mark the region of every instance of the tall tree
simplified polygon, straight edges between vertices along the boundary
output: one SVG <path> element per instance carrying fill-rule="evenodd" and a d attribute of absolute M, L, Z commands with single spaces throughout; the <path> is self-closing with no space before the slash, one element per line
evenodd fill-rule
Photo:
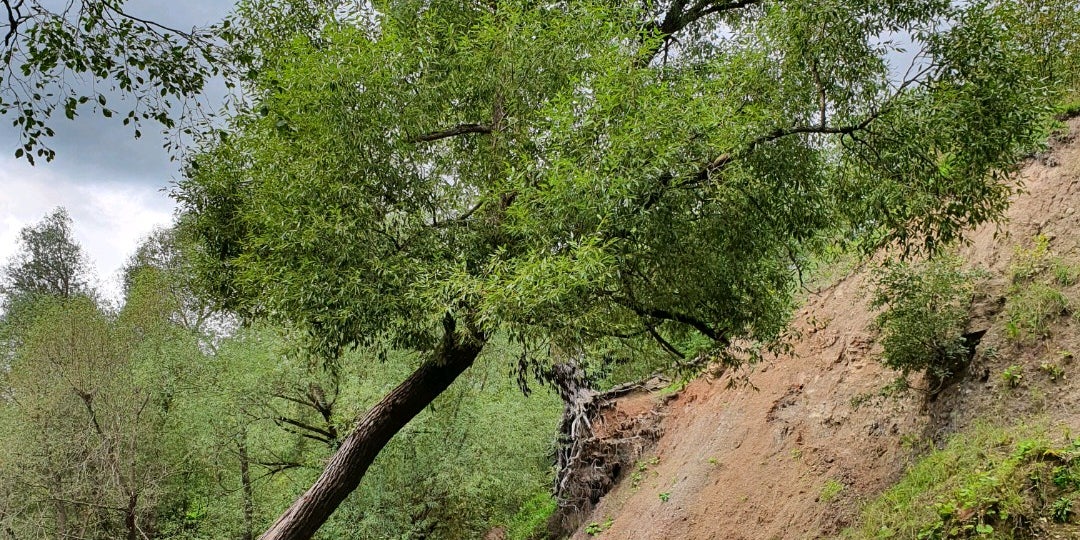
<path fill-rule="evenodd" d="M 88 292 L 88 277 L 89 263 L 81 247 L 74 238 L 71 219 L 64 208 L 58 207 L 36 225 L 24 227 L 19 234 L 19 252 L 4 266 L 0 290 L 8 302 L 19 296 L 54 296 L 62 298 L 70 298 L 78 294 Z"/>
<path fill-rule="evenodd" d="M 124 293 L 130 293 L 144 272 L 150 272 L 160 289 L 160 304 L 170 306 L 172 321 L 199 336 L 207 346 L 212 348 L 216 337 L 226 333 L 234 326 L 232 318 L 226 313 L 215 309 L 213 301 L 199 294 L 194 283 L 195 276 L 190 258 L 184 253 L 190 243 L 176 226 L 165 228 L 157 228 L 145 237 L 122 269 Z"/>
<path fill-rule="evenodd" d="M 277 36 L 272 47 L 256 39 L 248 81 L 253 106 L 209 139 L 177 190 L 189 225 L 201 242 L 205 282 L 224 304 L 248 317 L 275 320 L 306 333 L 308 349 L 331 359 L 350 346 L 419 350 L 427 360 L 359 420 L 315 484 L 282 515 L 263 538 L 309 538 L 356 486 L 386 441 L 470 367 L 491 336 L 503 333 L 550 357 L 577 357 L 597 346 L 648 343 L 682 363 L 708 358 L 738 364 L 783 333 L 802 257 L 841 237 L 869 248 L 886 245 L 928 250 L 958 238 L 966 227 L 1001 217 L 1013 187 L 1008 178 L 1018 160 L 1044 137 L 1047 113 L 1057 90 L 1031 66 L 1036 52 L 1022 44 L 1002 20 L 1002 2 L 796 0 L 613 2 L 434 2 L 403 0 L 375 2 L 359 13 L 337 8 L 315 30 L 281 25 L 283 11 L 239 22 L 248 36 Z M 917 51 L 909 65 L 894 65 L 905 46 Z M 886 39 L 902 33 L 912 37 L 907 45 Z M 522 370 L 546 355 L 521 359 Z"/>

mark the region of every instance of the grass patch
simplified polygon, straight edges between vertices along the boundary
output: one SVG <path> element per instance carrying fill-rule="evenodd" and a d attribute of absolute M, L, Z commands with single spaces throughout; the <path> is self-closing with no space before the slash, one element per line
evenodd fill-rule
<path fill-rule="evenodd" d="M 1006 429 L 981 425 L 952 438 L 943 449 L 933 451 L 913 465 L 900 482 L 864 507 L 857 526 L 844 531 L 840 539 L 874 539 L 897 538 L 925 540 L 976 538 L 1015 540 L 1041 538 L 1043 525 L 1049 523 L 1067 523 L 1075 520 L 1073 502 L 1080 493 L 1080 439 L 1060 444 L 1052 441 L 1043 428 L 1022 425 Z"/>
<path fill-rule="evenodd" d="M 1050 324 L 1058 317 L 1070 311 L 1069 300 L 1059 288 L 1072 286 L 1080 277 L 1080 269 L 1053 253 L 1049 246 L 1049 239 L 1044 235 L 1037 235 L 1030 248 L 1016 247 L 1010 267 L 1011 286 L 1007 296 L 1005 311 L 1005 335 L 1008 340 L 1018 344 L 1030 343 L 1050 336 Z"/>
<path fill-rule="evenodd" d="M 1050 336 L 1050 322 L 1069 312 L 1069 302 L 1065 295 L 1053 286 L 1036 282 L 1017 287 L 1007 297 L 1005 312 L 1006 313 L 1005 334 L 1010 341 L 1020 344 L 1028 343 Z"/>
<path fill-rule="evenodd" d="M 830 479 L 826 481 L 818 497 L 819 501 L 826 503 L 830 502 L 836 499 L 845 488 L 844 484 L 834 479 Z"/>

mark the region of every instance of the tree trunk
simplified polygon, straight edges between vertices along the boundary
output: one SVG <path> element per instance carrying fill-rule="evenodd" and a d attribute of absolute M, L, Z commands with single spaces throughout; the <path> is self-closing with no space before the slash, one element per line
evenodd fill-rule
<path fill-rule="evenodd" d="M 242 427 L 238 444 L 242 489 L 242 497 L 243 519 L 244 527 L 242 533 L 242 540 L 252 540 L 254 537 L 254 512 L 253 489 L 249 468 L 249 458 L 247 453 L 246 430 Z"/>
<path fill-rule="evenodd" d="M 381 450 L 395 434 L 445 390 L 462 373 L 471 366 L 483 347 L 483 340 L 466 339 L 460 342 L 454 328 L 454 321 L 448 317 L 444 323 L 445 333 L 442 342 L 431 357 L 403 382 L 366 413 L 352 432 L 345 439 L 313 486 L 283 514 L 259 540 L 305 540 L 310 538 L 348 495 L 356 488 L 370 465 Z"/>

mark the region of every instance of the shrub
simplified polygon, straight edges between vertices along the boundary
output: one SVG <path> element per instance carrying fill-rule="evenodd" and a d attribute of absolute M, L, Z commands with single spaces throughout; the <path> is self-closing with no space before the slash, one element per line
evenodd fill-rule
<path fill-rule="evenodd" d="M 883 266 L 876 280 L 871 306 L 882 310 L 875 320 L 875 324 L 882 331 L 883 363 L 907 375 L 913 372 L 925 372 L 934 380 L 941 382 L 957 371 L 968 359 L 968 346 L 962 334 L 969 317 L 968 311 L 976 280 L 982 277 L 983 272 L 962 270 L 958 258 L 945 256 L 917 264 L 894 262 Z"/>

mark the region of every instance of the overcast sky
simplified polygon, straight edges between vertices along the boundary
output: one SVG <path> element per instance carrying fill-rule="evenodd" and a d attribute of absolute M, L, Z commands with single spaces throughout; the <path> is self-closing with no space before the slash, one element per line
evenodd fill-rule
<path fill-rule="evenodd" d="M 179 177 L 178 163 L 171 161 L 163 146 L 164 138 L 153 123 L 144 124 L 142 139 L 134 140 L 131 128 L 122 126 L 119 118 L 106 119 L 87 110 L 72 122 L 61 116 L 50 123 L 58 135 L 47 143 L 58 152 L 56 159 L 49 163 L 40 162 L 34 167 L 12 156 L 20 134 L 11 124 L 12 117 L 0 117 L 0 261 L 6 261 L 17 249 L 16 239 L 21 228 L 38 222 L 56 206 L 65 206 L 73 219 L 75 235 L 94 263 L 100 289 L 115 300 L 119 292 L 119 270 L 141 239 L 155 227 L 170 224 L 175 206 L 167 193 L 170 183 Z M 126 12 L 184 30 L 217 22 L 231 9 L 232 2 L 217 0 L 129 0 L 125 5 Z"/>

